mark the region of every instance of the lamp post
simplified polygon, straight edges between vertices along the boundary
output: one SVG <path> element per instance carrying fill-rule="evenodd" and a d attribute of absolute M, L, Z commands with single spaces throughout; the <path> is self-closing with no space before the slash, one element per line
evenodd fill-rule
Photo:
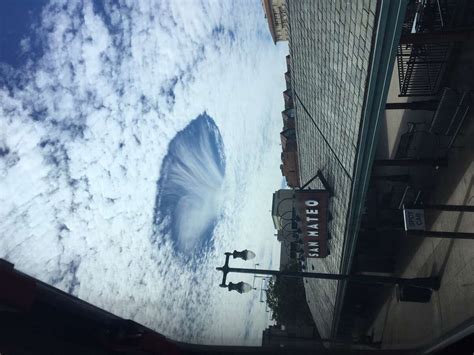
<path fill-rule="evenodd" d="M 369 275 L 332 274 L 324 273 L 273 270 L 257 269 L 235 268 L 229 267 L 229 262 L 230 256 L 247 260 L 254 258 L 255 254 L 248 250 L 236 251 L 232 253 L 228 252 L 224 253 L 226 257 L 224 265 L 215 269 L 223 272 L 223 277 L 220 286 L 226 288 L 230 291 L 234 290 L 240 293 L 248 292 L 252 289 L 251 285 L 244 282 L 226 284 L 226 280 L 228 273 L 232 272 L 250 274 L 270 275 L 280 277 L 312 278 L 353 282 L 365 284 L 399 285 L 431 290 L 438 290 L 440 286 L 440 278 L 437 276 L 432 277 L 404 278 L 387 276 Z"/>
<path fill-rule="evenodd" d="M 227 273 L 231 271 L 231 270 L 224 272 L 224 276 L 222 282 L 219 286 L 225 288 L 227 287 L 229 291 L 236 291 L 240 293 L 246 293 L 252 290 L 252 286 L 250 284 L 243 282 L 234 283 L 230 282 L 226 284 Z M 232 255 L 234 259 L 236 258 L 240 258 L 244 260 L 249 260 L 255 258 L 255 253 L 246 249 L 240 252 L 235 250 L 233 253 L 227 252 L 225 253 L 226 259 L 224 266 L 230 269 L 228 266 L 230 256 Z M 221 268 L 217 268 L 218 270 Z M 257 270 L 259 269 L 252 269 Z M 253 270 L 249 269 L 247 270 Z"/>

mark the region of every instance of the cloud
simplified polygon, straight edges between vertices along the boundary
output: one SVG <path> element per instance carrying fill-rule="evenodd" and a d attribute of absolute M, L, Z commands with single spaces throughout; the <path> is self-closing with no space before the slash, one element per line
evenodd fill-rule
<path fill-rule="evenodd" d="M 210 117 L 204 113 L 192 121 L 184 130 L 179 132 L 170 143 L 168 151 L 163 161 L 160 172 L 155 210 L 157 232 L 154 236 L 157 240 L 162 239 L 162 233 L 171 233 L 179 255 L 187 257 L 193 254 L 205 252 L 204 248 L 206 244 L 212 244 L 212 235 L 214 226 L 219 216 L 219 211 L 221 206 L 222 186 L 225 170 L 225 159 L 224 148 L 218 128 Z"/>
<path fill-rule="evenodd" d="M 274 46 L 268 33 L 260 2 L 130 1 L 79 2 L 57 0 L 45 5 L 35 28 L 35 43 L 41 38 L 41 50 L 30 52 L 28 60 L 18 69 L 3 62 L 1 71 L 8 74 L 0 84 L 0 256 L 14 262 L 19 269 L 121 316 L 133 319 L 175 339 L 202 343 L 257 344 L 268 318 L 257 292 L 245 295 L 231 294 L 217 287 L 221 277 L 214 268 L 223 262 L 223 252 L 239 248 L 254 249 L 261 267 L 277 267 L 278 255 L 270 214 L 271 194 L 280 185 L 278 133 L 281 127 L 286 45 Z M 221 217 L 214 230 L 214 248 L 203 255 L 198 255 L 194 267 L 179 258 L 165 234 L 158 245 L 153 243 L 154 208 L 161 165 L 173 137 L 204 111 L 214 119 L 222 137 L 226 159 L 226 172 L 222 181 Z M 229 275 L 230 281 L 252 281 L 252 276 Z M 234 265 L 248 265 L 235 261 Z"/>

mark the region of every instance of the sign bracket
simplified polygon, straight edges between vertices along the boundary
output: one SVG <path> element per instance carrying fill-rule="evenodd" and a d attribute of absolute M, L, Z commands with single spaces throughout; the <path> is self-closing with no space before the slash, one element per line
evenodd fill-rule
<path fill-rule="evenodd" d="M 321 182 L 325 189 L 325 190 L 329 192 L 329 197 L 333 197 L 334 196 L 334 192 L 332 188 L 324 176 L 321 170 L 319 169 L 318 168 L 316 175 L 315 175 L 307 182 L 301 187 L 300 186 L 299 190 L 303 190 L 312 182 L 317 178 L 318 178 L 320 182 Z"/>

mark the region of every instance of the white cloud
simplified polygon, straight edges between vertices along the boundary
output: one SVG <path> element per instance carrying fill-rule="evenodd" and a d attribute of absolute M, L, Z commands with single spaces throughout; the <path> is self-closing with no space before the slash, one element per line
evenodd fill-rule
<path fill-rule="evenodd" d="M 35 30 L 44 36 L 44 56 L 20 69 L 21 84 L 10 90 L 0 87 L 0 146 L 10 151 L 0 158 L 0 255 L 15 263 L 18 268 L 123 317 L 131 318 L 176 339 L 203 343 L 256 344 L 267 321 L 264 304 L 258 302 L 259 292 L 243 295 L 233 294 L 217 287 L 222 277 L 214 268 L 223 262 L 223 252 L 237 248 L 254 249 L 261 267 L 277 266 L 277 248 L 270 214 L 271 194 L 281 183 L 279 168 L 279 134 L 283 99 L 286 45 L 274 46 L 269 36 L 260 2 L 222 1 L 202 4 L 195 1 L 140 1 L 104 2 L 104 13 L 98 13 L 91 2 L 53 1 L 43 9 L 41 26 Z M 214 119 L 223 137 L 227 164 L 223 183 L 223 219 L 215 228 L 215 251 L 199 256 L 198 270 L 194 270 L 175 256 L 173 248 L 164 236 L 160 242 L 153 244 L 153 211 L 161 163 L 171 138 L 205 110 Z M 252 283 L 252 276 L 229 275 L 231 281 L 243 280 Z"/>

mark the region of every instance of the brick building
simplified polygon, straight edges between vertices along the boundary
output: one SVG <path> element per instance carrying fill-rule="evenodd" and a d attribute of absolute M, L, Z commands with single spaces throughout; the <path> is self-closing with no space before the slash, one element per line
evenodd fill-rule
<path fill-rule="evenodd" d="M 269 27 L 272 38 L 275 44 L 278 41 L 288 41 L 288 20 L 286 8 L 286 0 L 262 0 L 262 4 Z"/>
<path fill-rule="evenodd" d="M 283 94 L 285 109 L 282 113 L 283 125 L 283 129 L 280 135 L 282 149 L 281 158 L 282 163 L 280 167 L 282 174 L 286 178 L 287 184 L 290 187 L 295 188 L 300 186 L 299 169 L 299 165 L 298 146 L 296 137 L 295 122 L 295 114 L 293 96 L 293 91 L 291 87 L 290 62 L 290 56 L 287 56 L 286 59 L 288 71 L 285 73 L 286 89 Z"/>
<path fill-rule="evenodd" d="M 305 270 L 336 274 L 381 273 L 387 275 L 402 274 L 407 255 L 400 253 L 405 235 L 402 211 L 404 205 L 425 203 L 437 197 L 440 187 L 433 186 L 434 177 L 442 173 L 439 161 L 449 156 L 470 114 L 474 81 L 467 83 L 468 74 L 454 69 L 461 58 L 472 60 L 472 25 L 474 21 L 474 3 L 452 0 L 446 2 L 405 0 L 323 1 L 300 0 L 287 2 L 290 57 L 287 62 L 284 120 L 295 127 L 299 185 L 311 189 L 331 188 L 333 194 L 330 203 L 329 246 L 331 254 L 324 259 L 307 259 Z M 308 304 L 321 337 L 354 339 L 363 336 L 391 288 L 315 279 L 305 279 L 305 286 Z M 429 267 L 415 271 L 417 276 L 429 277 Z M 326 184 L 315 178 L 318 171 L 325 177 Z M 404 132 L 403 122 L 410 124 L 408 131 Z M 457 317 L 458 324 L 466 317 Z"/>

